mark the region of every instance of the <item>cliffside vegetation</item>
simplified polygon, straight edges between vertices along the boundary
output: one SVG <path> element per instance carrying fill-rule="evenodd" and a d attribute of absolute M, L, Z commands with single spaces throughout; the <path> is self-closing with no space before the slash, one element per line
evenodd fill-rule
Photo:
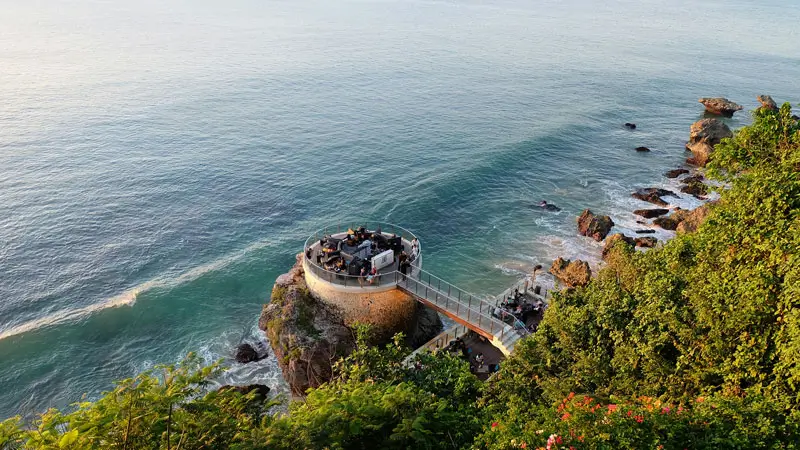
<path fill-rule="evenodd" d="M 356 351 L 335 366 L 335 380 L 311 391 L 305 402 L 292 403 L 287 413 L 271 412 L 272 403 L 233 391 L 208 392 L 205 385 L 220 369 L 216 366 L 201 368 L 191 356 L 181 366 L 162 368 L 124 381 L 96 402 L 79 404 L 75 413 L 47 412 L 26 428 L 15 418 L 0 424 L 0 448 L 235 449 L 400 448 L 575 448 L 598 449 L 637 448 L 691 449 L 744 448 L 797 448 L 800 441 L 800 156 L 800 128 L 787 103 L 778 111 L 762 110 L 754 113 L 754 123 L 715 147 L 707 173 L 727 186 L 696 233 L 680 234 L 664 246 L 642 253 L 618 244 L 606 258 L 607 264 L 588 285 L 556 294 L 536 334 L 520 343 L 492 382 L 480 385 L 461 360 L 445 356 L 422 355 L 411 367 L 400 363 L 408 351 L 397 341 L 383 349 L 366 346 L 361 335 Z"/>

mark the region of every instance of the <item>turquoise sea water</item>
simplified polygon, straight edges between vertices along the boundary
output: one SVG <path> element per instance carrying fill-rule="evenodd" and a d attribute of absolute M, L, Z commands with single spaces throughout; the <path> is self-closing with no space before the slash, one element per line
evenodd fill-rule
<path fill-rule="evenodd" d="M 255 321 L 277 275 L 287 270 L 308 234 L 326 224 L 359 216 L 403 225 L 422 238 L 426 268 L 478 294 L 494 294 L 537 263 L 548 264 L 556 256 L 596 258 L 598 245 L 575 235 L 574 217 L 585 207 L 611 214 L 622 232 L 637 226 L 630 211 L 641 204 L 627 196 L 633 188 L 646 185 L 673 186 L 661 173 L 682 164 L 689 125 L 703 115 L 699 96 L 726 96 L 752 110 L 756 94 L 771 94 L 779 101 L 800 101 L 799 9 L 777 1 L 520 1 L 208 1 L 0 1 L 0 270 L 0 417 L 65 405 L 109 388 L 112 381 L 196 350 L 210 360 L 228 356 L 241 337 L 258 336 Z M 225 381 L 282 384 L 272 357 L 253 366 L 234 367 Z M 559 205 L 564 211 L 552 215 L 532 207 L 543 198 Z M 728 122 L 737 127 L 748 122 L 746 110 Z M 633 133 L 620 125 L 629 120 L 639 125 Z M 642 155 L 632 150 L 642 144 L 654 150 Z"/>

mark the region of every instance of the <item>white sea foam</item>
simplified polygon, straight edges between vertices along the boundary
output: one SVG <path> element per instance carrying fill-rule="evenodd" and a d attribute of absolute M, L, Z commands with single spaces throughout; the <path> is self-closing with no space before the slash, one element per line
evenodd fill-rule
<path fill-rule="evenodd" d="M 268 240 L 263 240 L 255 243 L 241 250 L 218 259 L 209 263 L 188 270 L 172 278 L 155 278 L 144 282 L 122 293 L 93 304 L 83 307 L 63 310 L 14 326 L 5 330 L 0 331 L 0 340 L 39 329 L 79 320 L 97 312 L 107 309 L 134 305 L 138 296 L 143 293 L 156 288 L 172 288 L 197 279 L 204 275 L 221 269 L 233 263 L 253 251 L 269 246 L 272 242 Z"/>

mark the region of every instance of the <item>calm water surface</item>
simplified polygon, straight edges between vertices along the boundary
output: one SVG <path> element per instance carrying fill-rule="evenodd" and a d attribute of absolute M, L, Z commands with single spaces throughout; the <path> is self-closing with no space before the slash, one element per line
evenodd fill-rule
<path fill-rule="evenodd" d="M 700 96 L 726 96 L 753 110 L 757 94 L 768 93 L 780 101 L 800 101 L 799 10 L 777 1 L 523 1 L 519 0 L 383 1 L 212 1 L 0 0 L 0 397 L 0 417 L 63 406 L 112 387 L 111 382 L 157 364 L 174 362 L 193 349 L 210 360 L 228 356 L 242 337 L 256 336 L 256 319 L 276 276 L 288 269 L 306 236 L 322 225 L 358 216 L 400 224 L 422 237 L 427 268 L 477 294 L 495 294 L 521 274 L 560 255 L 596 259 L 597 245 L 575 236 L 574 217 L 585 207 L 611 214 L 622 232 L 636 227 L 629 190 L 642 185 L 670 185 L 661 173 L 682 163 L 689 124 L 701 116 Z M 234 368 L 225 376 L 228 382 L 262 382 L 283 389 L 275 360 Z M 564 211 L 551 215 L 533 207 L 542 198 L 560 205 Z M 729 121 L 733 127 L 748 123 L 747 111 Z M 633 133 L 620 126 L 629 120 L 640 126 Z M 634 147 L 650 146 L 652 153 L 636 154 Z"/>

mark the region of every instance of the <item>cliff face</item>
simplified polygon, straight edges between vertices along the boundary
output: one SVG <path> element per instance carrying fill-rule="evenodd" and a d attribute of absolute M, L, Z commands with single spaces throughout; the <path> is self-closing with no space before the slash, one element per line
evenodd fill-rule
<path fill-rule="evenodd" d="M 303 254 L 298 254 L 296 263 L 289 272 L 278 277 L 273 288 L 270 303 L 264 306 L 259 322 L 259 327 L 266 332 L 285 379 L 294 395 L 304 395 L 308 388 L 317 386 L 331 379 L 333 364 L 340 358 L 349 354 L 355 348 L 354 333 L 351 327 L 362 316 L 355 316 L 346 309 L 338 306 L 337 302 L 325 301 L 312 294 L 307 285 L 302 265 Z M 377 345 L 386 342 L 395 332 L 405 332 L 408 345 L 415 347 L 423 344 L 441 332 L 443 325 L 437 313 L 414 301 L 410 305 L 413 310 L 401 320 L 385 320 L 372 324 Z M 390 308 L 383 311 L 384 314 L 401 313 Z"/>
<path fill-rule="evenodd" d="M 345 325 L 337 311 L 314 298 L 308 290 L 303 275 L 302 265 L 298 256 L 298 262 L 289 272 L 278 277 L 272 291 L 271 302 L 264 306 L 259 322 L 259 327 L 266 332 L 285 379 L 289 385 L 293 395 L 304 395 L 306 390 L 311 387 L 316 387 L 331 379 L 333 362 L 350 353 L 355 347 L 354 335 L 351 329 Z"/>

